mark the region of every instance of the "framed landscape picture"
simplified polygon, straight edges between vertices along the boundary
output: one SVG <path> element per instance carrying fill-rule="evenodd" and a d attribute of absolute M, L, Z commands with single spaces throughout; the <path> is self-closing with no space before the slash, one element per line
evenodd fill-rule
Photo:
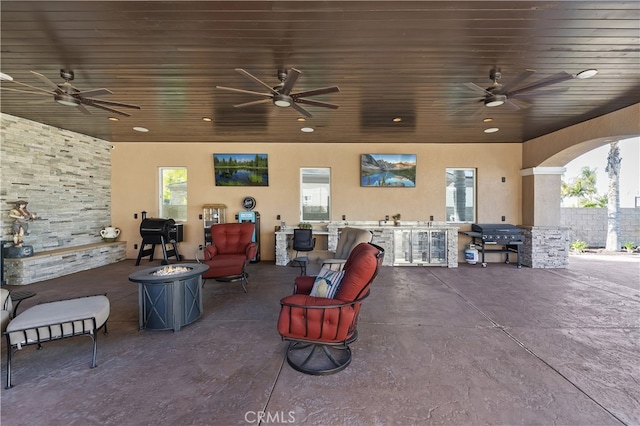
<path fill-rule="evenodd" d="M 366 187 L 415 187 L 416 171 L 416 154 L 361 154 L 361 186 Z"/>
<path fill-rule="evenodd" d="M 268 154 L 213 154 L 215 186 L 268 186 Z"/>

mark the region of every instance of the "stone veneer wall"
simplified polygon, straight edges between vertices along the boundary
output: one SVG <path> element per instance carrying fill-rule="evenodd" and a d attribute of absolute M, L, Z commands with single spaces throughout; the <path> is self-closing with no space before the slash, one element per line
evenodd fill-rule
<path fill-rule="evenodd" d="M 569 257 L 569 229 L 565 227 L 534 227 L 520 226 L 523 230 L 525 241 L 522 250 L 522 257 L 521 261 L 522 265 L 534 268 L 567 268 Z"/>
<path fill-rule="evenodd" d="M 24 237 L 25 244 L 33 246 L 36 253 L 49 250 L 101 242 L 100 230 L 111 224 L 110 142 L 5 114 L 0 114 L 0 137 L 2 141 L 0 148 L 1 183 L 0 190 L 0 226 L 3 240 L 11 240 L 11 227 L 13 220 L 7 216 L 13 205 L 9 203 L 20 199 L 28 200 L 28 210 L 39 215 L 39 219 L 30 223 L 29 234 Z"/>
<path fill-rule="evenodd" d="M 580 240 L 586 242 L 591 247 L 606 247 L 608 221 L 607 217 L 608 213 L 606 208 L 561 208 L 561 224 L 566 227 L 570 228 L 570 241 Z M 640 245 L 640 208 L 620 208 L 620 228 L 619 241 L 621 245 L 626 241 L 634 242 L 636 245 Z"/>

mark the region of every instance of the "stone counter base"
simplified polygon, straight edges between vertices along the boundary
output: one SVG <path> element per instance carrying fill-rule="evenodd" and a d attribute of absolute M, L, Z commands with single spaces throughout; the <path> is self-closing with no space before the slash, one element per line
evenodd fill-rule
<path fill-rule="evenodd" d="M 125 259 L 126 242 L 120 242 L 106 243 L 105 242 L 38 252 L 29 257 L 21 258 L 4 258 L 5 280 L 8 285 L 25 285 L 58 277 L 118 262 Z"/>

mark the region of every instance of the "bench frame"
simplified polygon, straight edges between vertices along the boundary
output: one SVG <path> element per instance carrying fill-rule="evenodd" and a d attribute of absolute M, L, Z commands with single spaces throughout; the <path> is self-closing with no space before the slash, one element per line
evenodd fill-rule
<path fill-rule="evenodd" d="M 37 344 L 38 350 L 42 349 L 42 343 L 73 337 L 86 335 L 92 338 L 92 356 L 91 369 L 97 366 L 96 360 L 97 354 L 97 331 L 104 327 L 104 334 L 108 335 L 107 326 L 108 319 L 98 328 L 95 317 L 88 317 L 79 319 L 40 325 L 23 329 L 13 330 L 10 332 L 2 332 L 6 336 L 7 348 L 7 365 L 6 384 L 5 389 L 9 389 L 13 387 L 11 381 L 11 373 L 12 353 L 26 346 Z M 10 334 L 23 333 L 25 343 L 11 344 Z M 35 331 L 38 339 L 29 341 L 28 336 L 28 331 Z M 41 328 L 48 328 L 48 337 L 41 338 L 40 333 Z M 70 325 L 73 333 L 64 335 L 64 325 Z M 76 299 L 78 298 L 73 298 L 39 303 L 42 304 Z M 60 336 L 52 337 L 54 330 L 60 330 Z M 87 327 L 85 321 L 91 321 L 92 327 Z M 76 322 L 81 322 L 81 327 L 76 327 Z M 84 296 L 88 298 L 94 296 Z"/>

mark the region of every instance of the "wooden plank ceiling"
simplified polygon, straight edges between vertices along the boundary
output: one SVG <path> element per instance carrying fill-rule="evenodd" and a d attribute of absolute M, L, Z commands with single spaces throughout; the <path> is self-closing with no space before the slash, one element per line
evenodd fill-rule
<path fill-rule="evenodd" d="M 2 112 L 113 141 L 222 142 L 284 142 L 443 143 L 521 142 L 640 102 L 640 2 L 628 1 L 155 1 L 1 1 L 1 71 L 14 77 L 14 82 L 2 81 L 2 88 L 35 92 L 0 91 Z M 278 85 L 277 70 L 295 68 L 302 72 L 292 92 L 337 85 L 341 92 L 309 98 L 339 105 L 339 110 L 300 104 L 314 116 L 302 124 L 294 108 L 278 108 L 269 102 L 237 109 L 234 105 L 264 98 L 215 88 L 225 86 L 264 93 L 268 90 L 233 69 L 243 68 L 272 87 Z M 471 82 L 488 89 L 490 69 L 499 67 L 504 85 L 529 68 L 537 71 L 519 86 L 527 86 L 564 71 L 573 75 L 584 69 L 597 68 L 599 73 L 591 79 L 570 79 L 539 90 L 562 89 L 566 91 L 519 98 L 529 106 L 515 111 L 507 106 L 485 108 L 481 95 L 464 85 Z M 39 72 L 56 83 L 62 83 L 60 68 L 74 70 L 73 85 L 80 90 L 107 88 L 114 93 L 96 98 L 139 105 L 141 110 L 118 108 L 132 115 L 109 122 L 114 114 L 90 106 L 91 115 L 55 102 L 45 83 L 30 71 Z M 486 127 L 499 127 L 498 133 L 484 134 Z M 148 133 L 134 132 L 134 125 L 150 129 Z M 315 133 L 301 133 L 302 126 L 314 127 Z"/>

